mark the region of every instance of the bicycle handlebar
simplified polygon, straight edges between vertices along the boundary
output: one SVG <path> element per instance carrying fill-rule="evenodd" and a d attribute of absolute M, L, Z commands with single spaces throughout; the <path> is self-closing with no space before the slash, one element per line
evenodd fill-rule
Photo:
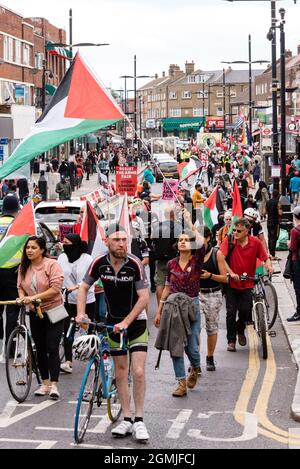
<path fill-rule="evenodd" d="M 277 272 L 273 272 L 273 274 L 267 274 L 269 275 L 264 274 L 264 275 L 259 274 L 253 277 L 254 276 L 250 276 L 246 273 L 242 274 L 240 277 L 240 281 L 244 281 L 249 280 L 256 281 L 261 278 L 271 278 L 275 275 L 278 275 L 282 273 L 279 271 Z"/>
<path fill-rule="evenodd" d="M 43 319 L 43 314 L 40 306 L 42 301 L 38 299 L 36 300 L 34 300 L 30 303 L 35 307 L 35 311 L 39 318 L 42 319 Z M 18 306 L 22 305 L 22 303 L 16 300 L 12 300 L 10 301 L 0 301 L 0 306 L 4 306 L 7 305 L 7 306 L 11 305 Z"/>
<path fill-rule="evenodd" d="M 112 331 L 114 330 L 114 326 L 111 326 L 106 324 L 102 322 L 98 323 L 99 322 L 93 322 L 87 319 L 84 319 L 78 324 L 74 318 L 71 319 L 71 324 L 67 333 L 67 334 L 66 338 L 69 339 L 73 332 L 74 326 L 75 328 L 74 333 L 76 330 L 76 326 L 80 326 L 80 324 L 82 324 L 90 326 L 94 326 L 94 327 L 99 329 L 101 332 L 105 330 L 113 332 Z M 126 337 L 127 331 L 126 329 L 122 329 L 121 331 L 120 329 L 120 349 L 124 349 L 124 338 Z"/>

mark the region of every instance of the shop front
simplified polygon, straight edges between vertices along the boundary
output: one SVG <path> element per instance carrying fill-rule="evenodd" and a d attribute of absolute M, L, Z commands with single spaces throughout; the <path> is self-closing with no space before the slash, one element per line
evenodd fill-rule
<path fill-rule="evenodd" d="M 187 140 L 192 137 L 196 137 L 196 134 L 200 131 L 201 127 L 205 127 L 205 118 L 199 117 L 201 118 L 169 118 L 161 120 L 164 134 L 164 136 L 175 136 L 182 140 Z"/>

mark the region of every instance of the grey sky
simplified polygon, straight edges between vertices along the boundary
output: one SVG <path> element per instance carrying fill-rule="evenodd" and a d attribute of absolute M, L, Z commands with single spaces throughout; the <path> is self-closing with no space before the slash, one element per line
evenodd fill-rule
<path fill-rule="evenodd" d="M 253 60 L 262 59 L 270 60 L 271 46 L 266 36 L 271 20 L 270 1 L 242 1 L 230 3 L 223 0 L 100 0 L 25 0 L 0 0 L 0 4 L 9 8 L 25 16 L 43 16 L 57 26 L 65 28 L 68 33 L 68 8 L 73 8 L 74 27 L 73 32 L 74 42 L 109 42 L 111 46 L 98 48 L 82 48 L 81 50 L 99 74 L 106 86 L 112 86 L 117 89 L 123 87 L 123 80 L 118 79 L 121 74 L 133 75 L 133 55 L 137 54 L 138 66 L 138 74 L 151 75 L 167 71 L 170 63 L 176 63 L 183 68 L 186 60 L 194 60 L 197 68 L 208 69 L 222 68 L 221 60 L 248 60 L 248 34 L 252 34 Z M 292 49 L 294 54 L 300 41 L 299 23 L 300 19 L 300 0 L 295 6 L 293 0 L 277 1 L 277 10 L 281 7 L 286 8 L 286 47 Z M 140 86 L 146 81 L 139 81 Z"/>

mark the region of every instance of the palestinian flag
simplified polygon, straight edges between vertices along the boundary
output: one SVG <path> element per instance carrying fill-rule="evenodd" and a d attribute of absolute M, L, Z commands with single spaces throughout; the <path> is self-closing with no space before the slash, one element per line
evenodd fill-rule
<path fill-rule="evenodd" d="M 25 244 L 30 236 L 36 236 L 36 227 L 35 222 L 33 202 L 31 201 L 30 203 L 26 204 L 12 223 L 9 227 L 0 244 L 0 266 L 11 260 L 18 254 L 18 260 L 20 261 L 21 258 L 19 254 L 19 250 L 22 253 Z"/>
<path fill-rule="evenodd" d="M 201 171 L 202 167 L 202 163 L 197 157 L 191 156 L 190 159 L 189 163 L 184 167 L 181 174 L 181 178 L 180 183 L 181 183 L 187 180 L 192 176 L 197 173 Z"/>
<path fill-rule="evenodd" d="M 32 129 L 31 133 L 23 140 L 0 170 L 0 179 L 3 179 L 16 170 L 22 167 L 35 157 L 65 142 L 109 126 L 124 118 L 124 114 L 102 86 L 99 79 L 89 67 L 78 52 L 75 58 L 49 104 L 42 115 Z"/>
<path fill-rule="evenodd" d="M 214 225 L 218 223 L 218 216 L 219 212 L 223 211 L 223 208 L 220 197 L 218 188 L 217 186 L 211 195 L 204 203 L 204 224 L 211 230 Z"/>
<path fill-rule="evenodd" d="M 232 222 L 229 233 L 231 234 L 235 221 L 243 216 L 243 212 L 241 198 L 239 188 L 236 180 L 234 181 L 233 194 L 232 214 Z"/>
<path fill-rule="evenodd" d="M 94 259 L 99 256 L 103 255 L 108 252 L 105 243 L 105 234 L 103 229 L 100 223 L 90 202 L 87 201 L 86 209 L 84 214 L 83 219 L 80 236 L 81 236 L 82 240 L 88 242 L 88 252 Z"/>

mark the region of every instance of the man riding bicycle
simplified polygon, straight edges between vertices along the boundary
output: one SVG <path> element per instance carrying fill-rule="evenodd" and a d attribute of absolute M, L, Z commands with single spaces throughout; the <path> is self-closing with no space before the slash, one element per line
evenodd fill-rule
<path fill-rule="evenodd" d="M 116 382 L 121 403 L 124 419 L 117 427 L 112 430 L 112 435 L 119 438 L 124 437 L 133 433 L 137 441 L 144 442 L 150 438 L 143 420 L 143 413 L 145 389 L 145 369 L 148 341 L 148 334 L 146 308 L 149 301 L 149 287 L 144 268 L 139 260 L 134 256 L 128 253 L 128 236 L 125 229 L 121 225 L 114 224 L 108 227 L 106 234 L 106 244 L 108 248 L 108 254 L 97 258 L 92 264 L 83 281 L 78 294 L 77 323 L 86 318 L 85 310 L 87 293 L 92 285 L 100 279 L 102 281 L 108 308 L 107 324 L 114 326 L 114 330 L 110 337 L 109 344 L 116 370 Z M 127 351 L 120 350 L 120 334 L 121 330 L 126 330 L 129 351 L 131 355 L 132 370 L 134 390 L 135 414 L 134 424 L 131 418 L 129 389 L 128 384 L 128 365 Z"/>

